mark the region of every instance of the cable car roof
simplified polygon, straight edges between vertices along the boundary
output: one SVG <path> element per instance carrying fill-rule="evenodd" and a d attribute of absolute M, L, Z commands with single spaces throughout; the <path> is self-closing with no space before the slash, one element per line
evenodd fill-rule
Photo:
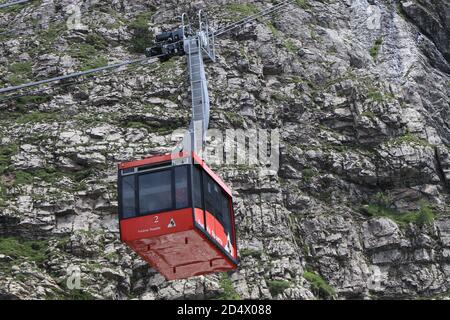
<path fill-rule="evenodd" d="M 169 154 L 159 155 L 147 157 L 143 159 L 130 161 L 121 163 L 119 163 L 118 168 L 122 170 L 147 165 L 154 165 L 156 164 L 170 161 L 174 159 L 187 157 L 187 153 L 182 153 L 180 154 Z"/>

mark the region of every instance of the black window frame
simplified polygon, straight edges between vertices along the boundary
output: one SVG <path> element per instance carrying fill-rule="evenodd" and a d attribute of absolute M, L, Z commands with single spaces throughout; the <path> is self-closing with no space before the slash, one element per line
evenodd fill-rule
<path fill-rule="evenodd" d="M 204 170 L 203 169 L 200 165 L 196 164 L 193 165 L 193 169 L 192 171 L 193 175 L 196 175 L 196 171 L 198 172 L 199 176 L 199 181 L 200 185 L 196 187 L 195 182 L 196 182 L 194 177 L 192 178 L 193 184 L 193 195 L 193 208 L 202 209 L 200 210 L 205 211 L 205 204 L 204 189 L 203 174 Z M 199 201 L 201 206 L 197 208 L 196 195 L 197 190 L 200 194 L 200 198 Z M 206 216 L 204 216 L 205 221 L 206 220 Z"/>
<path fill-rule="evenodd" d="M 118 196 L 119 218 L 121 220 L 126 220 L 146 216 L 148 216 L 164 212 L 171 211 L 180 210 L 192 207 L 192 200 L 191 175 L 190 164 L 185 165 L 171 166 L 169 163 L 166 168 L 159 164 L 155 166 L 155 170 L 152 170 L 152 167 L 146 166 L 145 171 L 140 171 L 137 166 L 135 172 L 131 173 L 123 174 L 123 170 L 119 170 Z M 164 171 L 171 171 L 171 202 L 172 204 L 170 208 L 159 209 L 141 214 L 140 212 L 139 177 L 148 174 L 161 172 Z M 136 213 L 134 216 L 125 218 L 123 215 L 122 186 L 122 181 L 124 177 L 128 177 L 133 175 L 135 186 L 135 205 Z M 187 185 L 187 205 L 182 208 L 176 208 L 175 172 L 175 169 L 180 167 L 186 167 Z"/>
<path fill-rule="evenodd" d="M 174 210 L 179 210 L 189 208 L 193 207 L 192 206 L 191 201 L 192 203 L 192 192 L 190 178 L 190 165 L 180 165 L 178 166 L 173 166 L 172 169 L 172 191 L 173 195 L 172 198 L 172 203 Z M 177 209 L 177 201 L 176 197 L 177 193 L 176 186 L 176 170 L 180 168 L 184 168 L 185 169 L 186 177 L 186 192 L 187 202 L 186 206 L 181 207 Z"/>
<path fill-rule="evenodd" d="M 134 212 L 138 211 L 137 210 L 136 205 L 137 205 L 136 196 L 136 180 L 133 174 L 127 174 L 122 176 L 120 170 L 119 172 L 119 182 L 118 186 L 119 186 L 118 198 L 118 202 L 120 217 L 122 219 L 127 219 L 131 218 L 136 217 L 136 215 L 132 216 L 124 217 L 125 212 L 124 214 L 123 197 L 124 184 L 123 180 L 127 178 L 132 177 L 134 181 L 133 180 L 134 196 L 133 195 L 134 203 Z"/>

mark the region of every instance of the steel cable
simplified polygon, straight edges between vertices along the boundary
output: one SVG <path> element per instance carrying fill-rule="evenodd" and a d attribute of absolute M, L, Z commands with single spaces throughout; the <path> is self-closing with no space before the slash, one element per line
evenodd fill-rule
<path fill-rule="evenodd" d="M 9 93 L 7 92 L 16 91 L 26 88 L 40 85 L 58 81 L 67 79 L 77 77 L 111 69 L 115 69 L 124 66 L 137 63 L 144 62 L 145 60 L 156 59 L 163 55 L 161 55 L 149 58 L 148 57 L 131 60 L 129 60 L 119 63 L 102 67 L 97 68 L 88 70 L 87 71 L 77 72 L 65 75 L 47 79 L 42 80 L 28 83 L 20 85 L 0 89 L 0 94 Z"/>
<path fill-rule="evenodd" d="M 23 4 L 28 2 L 31 0 L 15 0 L 17 1 L 12 1 L 1 4 L 0 5 L 0 9 L 15 5 Z"/>

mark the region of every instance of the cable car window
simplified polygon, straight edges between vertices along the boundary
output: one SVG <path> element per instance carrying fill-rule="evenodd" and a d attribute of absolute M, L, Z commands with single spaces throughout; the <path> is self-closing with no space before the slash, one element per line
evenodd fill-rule
<path fill-rule="evenodd" d="M 134 168 L 131 168 L 127 169 L 123 169 L 122 171 L 122 175 L 127 174 L 133 173 L 134 172 Z"/>
<path fill-rule="evenodd" d="M 206 210 L 213 215 L 216 219 L 222 226 L 226 236 L 230 238 L 232 245 L 234 245 L 234 241 L 232 233 L 231 217 L 230 204 L 230 200 L 228 196 L 224 193 L 219 185 L 210 177 L 206 174 L 204 174 L 204 180 L 203 178 L 204 186 L 204 193 Z"/>
<path fill-rule="evenodd" d="M 217 217 L 218 213 L 220 213 L 220 200 L 218 195 L 220 190 L 219 186 L 206 174 L 203 175 L 204 178 L 203 180 L 205 203 L 205 209 L 213 215 Z"/>
<path fill-rule="evenodd" d="M 221 219 L 222 225 L 227 235 L 229 235 L 232 244 L 234 245 L 232 234 L 231 219 L 231 215 L 229 203 L 229 199 L 222 191 L 221 194 Z"/>
<path fill-rule="evenodd" d="M 139 176 L 139 207 L 141 215 L 167 210 L 172 208 L 172 199 L 171 176 L 172 178 L 171 169 L 142 175 Z"/>
<path fill-rule="evenodd" d="M 194 196 L 194 204 L 195 208 L 198 208 L 203 209 L 202 192 L 201 173 L 201 171 L 197 165 L 195 165 L 194 168 L 194 182 L 193 180 L 194 188 L 193 192 Z"/>
<path fill-rule="evenodd" d="M 134 174 L 129 176 L 122 177 L 122 188 L 121 192 L 122 198 L 121 197 L 122 207 L 122 218 L 126 218 L 135 217 L 136 213 L 135 188 L 135 178 Z"/>
<path fill-rule="evenodd" d="M 175 177 L 175 208 L 178 209 L 185 208 L 189 206 L 188 193 L 188 188 L 187 167 L 185 166 L 174 167 Z"/>

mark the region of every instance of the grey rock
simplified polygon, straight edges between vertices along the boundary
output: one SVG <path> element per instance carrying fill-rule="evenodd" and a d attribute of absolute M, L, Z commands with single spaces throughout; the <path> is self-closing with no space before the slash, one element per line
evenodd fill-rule
<path fill-rule="evenodd" d="M 227 274 L 232 285 L 225 290 L 223 276 L 215 274 L 168 282 L 119 240 L 116 181 L 117 162 L 168 152 L 177 144 L 171 132 L 188 127 L 190 107 L 184 58 L 177 58 L 163 64 L 144 64 L 50 87 L 30 100 L 0 101 L 0 238 L 13 237 L 36 247 L 36 259 L 1 253 L 0 299 L 46 299 L 67 297 L 68 267 L 80 267 L 83 295 L 99 299 L 214 299 L 232 289 L 243 299 L 318 299 L 323 297 L 305 277 L 305 271 L 314 272 L 333 288 L 337 299 L 403 298 L 442 297 L 448 295 L 450 270 L 450 228 L 449 223 L 450 139 L 448 53 L 448 6 L 445 0 L 400 1 L 400 8 L 385 1 L 336 1 L 329 3 L 308 0 L 305 7 L 294 4 L 284 12 L 216 39 L 218 62 L 206 65 L 211 99 L 211 127 L 217 129 L 280 129 L 280 169 L 276 172 L 244 163 L 214 166 L 214 170 L 233 188 L 240 260 L 239 269 Z M 66 3 L 47 1 L 9 13 L 0 12 L 0 29 L 14 31 L 14 36 L 0 35 L 0 78 L 4 86 L 70 73 L 105 60 L 110 64 L 140 56 L 129 50 L 136 37 L 130 25 L 141 13 L 150 16 L 145 27 L 152 32 L 175 29 L 181 12 L 202 8 L 214 13 L 213 21 L 223 27 L 236 15 L 226 1 L 214 2 L 113 1 L 106 11 L 97 0 L 82 4 L 82 26 L 57 32 L 58 26 L 66 26 Z M 423 225 L 413 221 L 424 202 L 433 212 L 435 220 Z M 376 214 L 378 194 L 382 194 L 390 202 Z M 247 1 L 259 9 L 269 6 L 269 1 Z M 277 293 L 273 286 L 284 280 L 286 288 Z M 410 217 L 411 222 L 398 225 L 394 220 Z M 380 15 L 380 26 L 372 17 Z"/>

